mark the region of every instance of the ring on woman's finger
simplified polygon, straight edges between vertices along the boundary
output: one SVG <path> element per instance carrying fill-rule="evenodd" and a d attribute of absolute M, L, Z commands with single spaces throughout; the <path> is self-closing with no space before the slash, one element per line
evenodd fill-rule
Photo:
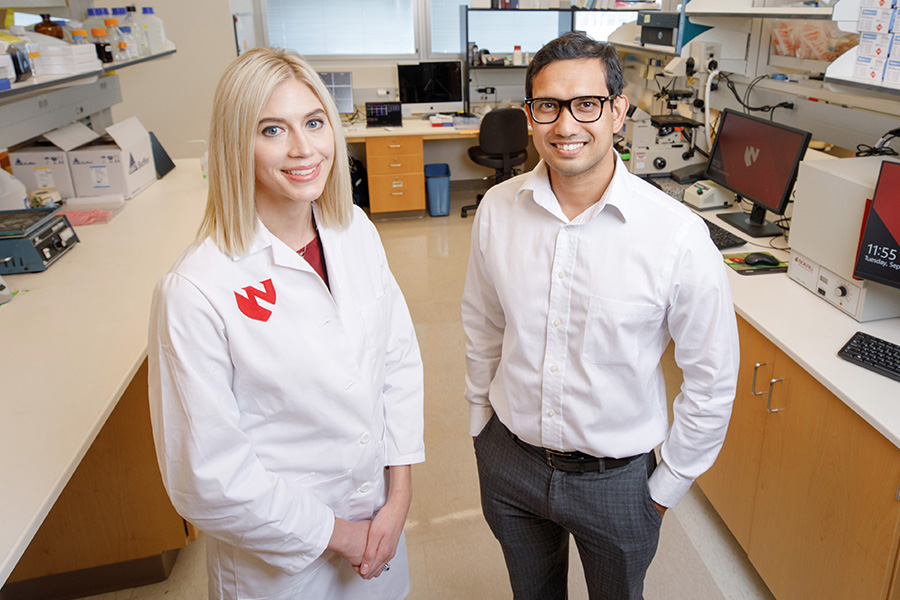
<path fill-rule="evenodd" d="M 390 566 L 389 563 L 385 563 L 382 568 L 382 572 L 385 572 L 390 570 Z"/>

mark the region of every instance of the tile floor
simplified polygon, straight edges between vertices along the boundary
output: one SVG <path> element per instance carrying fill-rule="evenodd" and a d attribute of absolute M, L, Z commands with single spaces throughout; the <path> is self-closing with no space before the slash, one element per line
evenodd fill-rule
<path fill-rule="evenodd" d="M 426 394 L 425 405 L 427 462 L 413 467 L 414 498 L 406 528 L 411 568 L 411 600 L 511 599 L 501 552 L 481 516 L 473 449 L 467 430 L 467 407 L 464 397 L 464 338 L 460 323 L 459 304 L 464 279 L 472 218 L 460 219 L 460 207 L 471 202 L 475 192 L 453 192 L 449 217 L 376 221 L 394 274 L 406 296 L 417 330 L 425 367 Z M 658 553 L 646 579 L 645 596 L 646 600 L 717 600 L 772 599 L 771 594 L 696 485 L 678 507 L 666 513 Z M 181 552 L 170 579 L 158 584 L 97 596 L 92 600 L 199 600 L 207 598 L 203 536 Z M 577 600 L 588 598 L 580 565 L 572 543 L 569 598 Z"/>

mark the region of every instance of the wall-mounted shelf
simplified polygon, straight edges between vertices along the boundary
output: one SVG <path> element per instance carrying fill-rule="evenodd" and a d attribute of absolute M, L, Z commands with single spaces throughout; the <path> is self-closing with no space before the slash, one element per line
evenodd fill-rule
<path fill-rule="evenodd" d="M 90 83 L 90 79 L 127 67 L 175 54 L 176 50 L 174 46 L 159 53 L 135 59 L 104 64 L 100 69 L 69 75 L 50 76 L 33 78 L 20 83 L 14 83 L 10 89 L 0 92 L 0 104 L 16 96 L 43 91 L 48 91 L 55 88 L 80 83 Z"/>
<path fill-rule="evenodd" d="M 752 6 L 752 0 L 690 0 L 685 6 L 685 14 L 689 16 L 706 17 L 729 17 L 807 19 L 832 19 L 832 7 L 785 6 L 769 7 L 758 7 Z"/>

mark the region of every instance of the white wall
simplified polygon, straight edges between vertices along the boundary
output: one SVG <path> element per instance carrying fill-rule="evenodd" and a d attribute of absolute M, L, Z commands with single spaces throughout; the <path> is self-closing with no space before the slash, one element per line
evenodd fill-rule
<path fill-rule="evenodd" d="M 167 152 L 174 158 L 199 157 L 203 151 L 202 145 L 188 143 L 188 139 L 207 139 L 215 87 L 224 69 L 236 56 L 232 19 L 228 3 L 217 0 L 148 0 L 144 5 L 152 5 L 156 14 L 164 21 L 167 37 L 175 43 L 177 51 L 173 56 L 129 67 L 118 71 L 124 101 L 112 108 L 114 120 L 118 121 L 136 115 L 148 130 L 154 132 Z M 94 5 L 98 7 L 120 7 L 121 1 L 95 0 Z"/>

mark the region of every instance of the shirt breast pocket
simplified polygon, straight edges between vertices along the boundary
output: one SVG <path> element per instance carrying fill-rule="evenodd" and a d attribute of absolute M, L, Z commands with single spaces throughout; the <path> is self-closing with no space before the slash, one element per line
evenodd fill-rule
<path fill-rule="evenodd" d="M 583 347 L 583 359 L 588 363 L 608 365 L 632 365 L 636 363 L 640 347 L 647 342 L 646 332 L 651 331 L 657 326 L 664 313 L 663 308 L 657 306 L 631 303 L 591 296 L 588 310 Z"/>

